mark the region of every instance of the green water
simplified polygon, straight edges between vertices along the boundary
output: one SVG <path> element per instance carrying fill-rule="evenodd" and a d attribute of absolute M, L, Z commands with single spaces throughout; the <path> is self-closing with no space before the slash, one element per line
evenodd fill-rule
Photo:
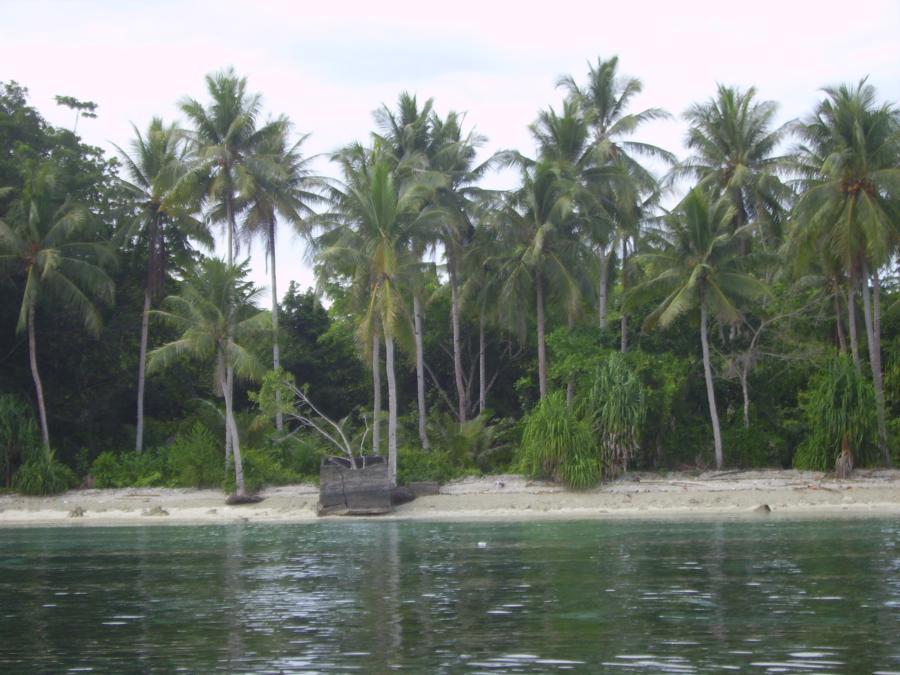
<path fill-rule="evenodd" d="M 128 671 L 272 671 L 545 672 L 569 669 L 585 672 L 880 672 L 900 671 L 900 519 L 815 522 L 556 522 L 489 524 L 453 523 L 333 522 L 310 525 L 244 525 L 203 527 L 0 529 L 0 672 Z"/>

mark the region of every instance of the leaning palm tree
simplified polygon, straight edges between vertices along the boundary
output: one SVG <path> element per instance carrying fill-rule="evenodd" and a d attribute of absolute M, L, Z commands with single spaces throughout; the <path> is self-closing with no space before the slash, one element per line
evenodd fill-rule
<path fill-rule="evenodd" d="M 265 331 L 268 320 L 264 312 L 259 312 L 252 304 L 259 292 L 245 279 L 248 269 L 246 262 L 238 266 L 231 266 L 218 259 L 207 259 L 182 282 L 180 294 L 165 297 L 163 309 L 154 314 L 181 334 L 177 339 L 158 348 L 149 354 L 148 371 L 152 372 L 164 369 L 185 356 L 212 363 L 215 390 L 225 398 L 225 421 L 232 444 L 237 497 L 245 497 L 246 493 L 238 430 L 235 422 L 232 390 L 228 387 L 227 374 L 230 369 L 239 377 L 259 380 L 265 369 L 243 344 L 247 338 Z"/>
<path fill-rule="evenodd" d="M 636 303 L 659 294 L 665 294 L 665 299 L 645 318 L 643 330 L 668 327 L 679 317 L 698 308 L 704 371 L 710 416 L 713 428 L 716 467 L 721 470 L 723 463 L 722 442 L 713 382 L 708 335 L 708 324 L 710 315 L 722 323 L 735 324 L 742 318 L 738 300 L 756 298 L 766 292 L 764 284 L 740 270 L 740 237 L 744 231 L 731 232 L 730 225 L 734 216 L 733 208 L 725 199 L 713 200 L 699 188 L 693 188 L 667 220 L 667 230 L 659 233 L 665 245 L 661 252 L 641 254 L 637 259 L 650 268 L 651 278 L 633 289 L 629 302 Z"/>
<path fill-rule="evenodd" d="M 48 164 L 37 165 L 26 178 L 24 187 L 0 222 L 0 273 L 24 282 L 16 332 L 27 332 L 30 366 L 36 394 L 42 442 L 49 451 L 50 441 L 43 387 L 38 368 L 36 332 L 38 308 L 53 308 L 58 316 L 70 316 L 91 333 L 99 334 L 101 319 L 92 299 L 111 304 L 114 292 L 113 282 L 101 266 L 112 261 L 113 255 L 109 248 L 98 240 L 92 229 L 94 224 L 86 208 L 56 194 L 54 172 Z"/>
<path fill-rule="evenodd" d="M 863 79 L 858 84 L 825 88 L 827 97 L 799 128 L 803 142 L 799 149 L 802 195 L 795 208 L 796 222 L 792 244 L 796 247 L 818 249 L 839 260 L 849 280 L 848 303 L 849 321 L 855 321 L 855 297 L 861 290 L 870 363 L 876 395 L 879 443 L 886 463 L 891 464 L 887 439 L 880 329 L 880 269 L 896 252 L 900 233 L 897 216 L 897 204 L 900 197 L 900 108 L 887 103 L 877 104 L 875 89 Z M 859 359 L 854 343 L 853 356 L 858 369 Z M 870 279 L 874 290 L 874 298 L 869 289 Z"/>
<path fill-rule="evenodd" d="M 120 179 L 126 190 L 136 202 L 140 212 L 124 235 L 147 249 L 147 265 L 141 328 L 137 400 L 136 452 L 141 452 L 143 443 L 145 371 L 149 332 L 149 317 L 152 303 L 158 297 L 167 277 L 167 269 L 173 256 L 188 254 L 192 251 L 191 238 L 209 247 L 213 243 L 205 226 L 192 215 L 193 210 L 187 201 L 175 198 L 174 189 L 186 171 L 185 157 L 187 149 L 174 125 L 166 126 L 160 118 L 153 118 L 144 136 L 136 127 L 130 154 L 115 145 L 127 171 L 128 180 Z"/>

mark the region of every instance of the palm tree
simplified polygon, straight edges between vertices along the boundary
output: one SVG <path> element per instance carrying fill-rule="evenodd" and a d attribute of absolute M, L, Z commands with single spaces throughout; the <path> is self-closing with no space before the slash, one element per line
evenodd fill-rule
<path fill-rule="evenodd" d="M 635 205 L 640 205 L 659 192 L 658 180 L 637 158 L 653 158 L 668 164 L 674 164 L 676 158 L 671 153 L 651 144 L 627 140 L 639 127 L 650 121 L 669 118 L 670 114 L 660 108 L 649 108 L 636 113 L 627 112 L 630 102 L 644 89 L 640 79 L 618 75 L 618 56 L 605 60 L 598 57 L 596 66 L 589 64 L 586 86 L 580 88 L 571 76 L 562 77 L 558 82 L 580 106 L 585 122 L 593 132 L 591 145 L 592 165 L 586 176 L 598 202 L 605 206 L 606 213 L 613 218 L 613 232 L 603 222 L 593 225 L 594 239 L 600 261 L 598 303 L 599 323 L 601 330 L 605 328 L 608 299 L 609 265 L 616 239 L 621 243 L 623 276 L 627 265 L 629 239 L 633 236 L 636 223 L 630 216 Z M 623 310 L 622 323 L 622 350 L 627 346 L 627 316 Z M 630 199 L 622 199 L 626 195 L 635 195 Z"/>
<path fill-rule="evenodd" d="M 699 181 L 698 185 L 728 199 L 735 211 L 732 231 L 751 223 L 764 244 L 770 249 L 780 245 L 787 202 L 793 193 L 777 176 L 785 168 L 786 158 L 774 154 L 787 132 L 788 124 L 772 128 L 778 105 L 771 101 L 755 101 L 756 90 L 752 87 L 747 90 L 719 85 L 716 97 L 690 107 L 684 115 L 690 126 L 687 136 L 687 147 L 694 153 L 672 171 L 674 176 L 683 176 Z M 745 243 L 745 250 L 749 250 L 749 238 Z"/>
<path fill-rule="evenodd" d="M 126 233 L 126 237 L 138 240 L 147 250 L 147 267 L 141 328 L 137 402 L 136 451 L 141 453 L 143 442 L 145 371 L 149 331 L 149 316 L 152 303 L 158 297 L 166 278 L 168 265 L 173 254 L 188 253 L 192 250 L 189 237 L 211 247 L 211 239 L 205 227 L 191 215 L 191 208 L 183 202 L 173 199 L 173 190 L 184 173 L 186 149 L 174 125 L 166 126 L 160 118 L 153 118 L 144 137 L 136 127 L 130 154 L 115 145 L 125 166 L 129 180 L 119 179 L 137 203 L 140 213 Z"/>
<path fill-rule="evenodd" d="M 552 164 L 539 162 L 523 170 L 523 186 L 512 195 L 502 215 L 505 244 L 508 252 L 501 267 L 501 276 L 505 280 L 501 297 L 507 302 L 514 297 L 523 295 L 527 289 L 533 289 L 535 301 L 540 396 L 542 400 L 547 397 L 546 322 L 545 313 L 547 292 L 557 288 L 565 297 L 568 312 L 572 314 L 579 301 L 581 288 L 576 276 L 580 266 L 577 261 L 586 256 L 583 244 L 578 238 L 571 236 L 573 206 L 577 192 L 574 184 L 562 177 Z"/>
<path fill-rule="evenodd" d="M 652 278 L 633 289 L 629 302 L 635 303 L 654 295 L 665 293 L 665 299 L 644 319 L 643 330 L 651 330 L 658 326 L 665 328 L 679 317 L 695 308 L 699 308 L 701 344 L 709 410 L 713 428 L 716 467 L 721 470 L 723 463 L 722 442 L 713 383 L 708 338 L 708 323 L 710 314 L 721 323 L 734 324 L 741 320 L 741 312 L 736 303 L 741 299 L 751 299 L 766 293 L 764 284 L 740 270 L 740 237 L 744 231 L 730 232 L 735 210 L 726 199 L 713 200 L 699 188 L 693 188 L 667 220 L 668 230 L 660 234 L 666 247 L 658 253 L 643 254 L 637 259 L 650 267 Z"/>
<path fill-rule="evenodd" d="M 112 302 L 114 291 L 113 282 L 100 265 L 112 261 L 113 255 L 109 248 L 93 238 L 91 217 L 86 208 L 56 194 L 54 172 L 48 164 L 40 164 L 33 168 L 20 195 L 11 205 L 4 220 L 0 220 L 0 272 L 25 279 L 16 332 L 27 331 L 30 366 L 35 388 L 43 445 L 50 450 L 49 430 L 43 388 L 38 368 L 36 330 L 38 307 L 53 307 L 59 314 L 71 316 L 92 334 L 99 334 L 101 320 L 92 298 L 108 303 Z"/>
<path fill-rule="evenodd" d="M 193 125 L 194 129 L 185 133 L 190 142 L 193 155 L 193 168 L 180 183 L 179 192 L 192 192 L 198 190 L 205 195 L 209 219 L 224 224 L 226 231 L 227 253 L 226 262 L 231 266 L 234 262 L 234 239 L 237 233 L 237 214 L 245 204 L 241 200 L 247 187 L 268 175 L 278 175 L 278 169 L 273 157 L 260 152 L 261 147 L 277 145 L 270 139 L 282 136 L 288 123 L 285 118 L 279 118 L 260 126 L 256 125 L 261 106 L 261 96 L 247 93 L 247 79 L 237 77 L 232 68 L 206 77 L 207 89 L 212 101 L 208 108 L 190 97 L 181 102 L 181 109 Z M 233 374 L 229 365 L 227 374 L 228 390 L 233 389 Z M 226 448 L 230 447 L 230 437 L 226 434 Z"/>
<path fill-rule="evenodd" d="M 278 337 L 278 301 L 276 267 L 276 228 L 279 217 L 292 225 L 299 233 L 304 231 L 304 218 L 313 214 L 311 203 L 322 199 L 314 189 L 320 185 L 319 179 L 313 176 L 308 166 L 310 159 L 302 156 L 300 149 L 308 134 L 303 136 L 295 143 L 289 146 L 287 137 L 283 134 L 271 134 L 265 138 L 258 149 L 262 155 L 274 162 L 274 170 L 258 175 L 251 175 L 252 185 L 246 189 L 248 203 L 243 224 L 243 234 L 248 237 L 260 236 L 264 239 L 270 274 L 270 287 L 272 308 L 273 370 L 280 369 L 280 355 Z M 283 415 L 279 407 L 276 417 L 276 427 L 280 432 L 283 428 Z"/>
<path fill-rule="evenodd" d="M 900 109 L 893 105 L 876 103 L 876 90 L 863 79 L 858 84 L 825 88 L 827 97 L 798 129 L 803 140 L 799 150 L 802 194 L 796 206 L 796 227 L 793 233 L 794 247 L 818 249 L 840 261 L 849 280 L 848 308 L 855 363 L 860 364 L 855 345 L 855 295 L 862 290 L 869 359 L 875 385 L 879 442 L 886 464 L 891 464 L 887 440 L 880 332 L 880 269 L 895 253 L 900 231 L 897 224 L 896 206 L 900 190 Z M 874 299 L 869 293 L 870 278 L 874 289 Z"/>
<path fill-rule="evenodd" d="M 431 212 L 423 211 L 431 190 L 413 180 L 398 186 L 391 163 L 377 144 L 374 150 L 367 150 L 355 145 L 334 157 L 341 165 L 344 180 L 330 189 L 331 210 L 319 218 L 330 230 L 318 239 L 320 274 L 336 273 L 349 278 L 362 315 L 358 332 L 364 345 L 372 344 L 379 334 L 384 338 L 388 387 L 388 463 L 391 483 L 396 485 L 397 455 L 397 393 L 394 363 L 395 341 L 403 308 L 409 270 L 419 265 L 411 254 L 410 242 L 416 238 L 420 229 L 429 225 Z"/>
<path fill-rule="evenodd" d="M 259 312 L 252 304 L 259 292 L 245 277 L 248 271 L 246 262 L 235 267 L 217 259 L 208 259 L 203 261 L 195 272 L 187 276 L 178 295 L 168 296 L 164 301 L 165 310 L 155 311 L 156 315 L 180 333 L 180 337 L 154 350 L 149 356 L 148 368 L 150 372 L 164 369 L 184 356 L 212 362 L 215 389 L 224 397 L 226 427 L 232 442 L 237 497 L 246 496 L 238 430 L 235 422 L 232 390 L 228 387 L 227 374 L 229 369 L 240 377 L 251 379 L 260 379 L 265 369 L 242 344 L 246 338 L 266 330 L 267 317 L 264 312 Z"/>

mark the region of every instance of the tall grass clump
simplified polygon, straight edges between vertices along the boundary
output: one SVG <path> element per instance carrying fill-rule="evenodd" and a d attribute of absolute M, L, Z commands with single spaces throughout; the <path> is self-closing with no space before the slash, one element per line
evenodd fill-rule
<path fill-rule="evenodd" d="M 12 475 L 15 465 L 27 457 L 33 455 L 41 443 L 39 432 L 32 408 L 18 396 L 11 394 L 2 394 L 0 398 L 0 470 L 3 474 L 5 487 L 10 487 L 12 483 Z"/>
<path fill-rule="evenodd" d="M 813 381 L 809 390 L 801 396 L 801 405 L 809 431 L 807 438 L 799 447 L 794 458 L 795 468 L 826 471 L 834 467 L 841 474 L 848 474 L 853 465 L 867 465 L 877 460 L 877 428 L 875 395 L 873 386 L 854 366 L 847 355 L 839 355 Z"/>
<path fill-rule="evenodd" d="M 38 447 L 18 470 L 14 476 L 13 485 L 14 489 L 22 494 L 29 495 L 50 495 L 64 492 L 74 487 L 78 481 L 73 471 L 67 466 L 56 459 L 54 450 L 40 444 Z"/>
<path fill-rule="evenodd" d="M 579 402 L 579 415 L 590 423 L 591 430 L 601 447 L 604 466 L 611 477 L 625 470 L 639 449 L 639 439 L 646 415 L 646 399 L 643 386 L 639 378 L 628 365 L 623 355 L 619 353 L 610 353 L 608 359 L 596 367 L 590 382 L 590 387 Z"/>
<path fill-rule="evenodd" d="M 533 477 L 549 477 L 556 480 L 561 480 L 573 488 L 582 489 L 595 485 L 602 476 L 603 462 L 589 423 L 578 415 L 574 408 L 567 406 L 564 392 L 553 392 L 535 406 L 525 419 L 521 448 L 521 466 L 524 473 Z"/>

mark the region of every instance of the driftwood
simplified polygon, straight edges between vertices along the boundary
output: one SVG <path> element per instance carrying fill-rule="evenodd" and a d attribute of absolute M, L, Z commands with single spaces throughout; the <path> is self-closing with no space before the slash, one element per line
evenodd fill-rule
<path fill-rule="evenodd" d="M 319 515 L 378 515 L 388 513 L 392 510 L 390 481 L 388 473 L 388 466 L 383 457 L 364 457 L 353 458 L 333 457 L 323 459 L 320 469 L 320 497 L 317 511 Z"/>

